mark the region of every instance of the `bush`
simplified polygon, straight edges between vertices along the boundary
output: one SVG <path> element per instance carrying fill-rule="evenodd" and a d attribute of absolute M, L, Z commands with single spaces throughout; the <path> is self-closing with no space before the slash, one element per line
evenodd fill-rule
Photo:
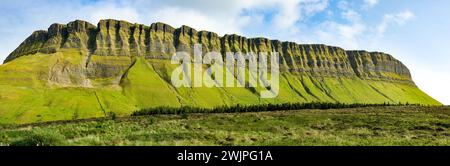
<path fill-rule="evenodd" d="M 183 113 L 180 115 L 182 119 L 188 119 L 189 116 L 188 113 Z"/>
<path fill-rule="evenodd" d="M 63 145 L 65 138 L 64 136 L 56 132 L 52 131 L 41 131 L 37 130 L 39 131 L 28 132 L 23 138 L 13 142 L 9 145 L 14 146 L 58 146 Z"/>
<path fill-rule="evenodd" d="M 114 112 L 108 112 L 108 117 L 113 120 L 115 120 L 117 117 L 116 113 Z"/>

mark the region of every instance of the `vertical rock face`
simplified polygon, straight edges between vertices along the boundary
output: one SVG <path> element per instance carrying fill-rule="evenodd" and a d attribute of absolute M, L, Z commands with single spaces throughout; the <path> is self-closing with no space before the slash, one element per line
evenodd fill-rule
<path fill-rule="evenodd" d="M 122 21 L 110 20 L 101 20 L 98 25 L 98 31 L 95 37 L 96 45 L 94 54 L 101 55 L 113 55 L 130 56 L 131 51 L 130 48 L 130 44 L 128 39 L 132 40 L 131 28 L 131 24 Z"/>
<path fill-rule="evenodd" d="M 50 53 L 49 52 L 43 49 L 43 44 L 47 41 L 48 37 L 47 38 L 48 34 L 47 31 L 39 30 L 41 31 L 36 31 L 31 34 L 25 41 L 21 43 L 19 47 L 14 50 L 5 60 L 5 63 L 10 61 L 18 57 L 25 55 L 34 54 L 38 52 L 46 53 Z"/>
<path fill-rule="evenodd" d="M 407 67 L 402 64 L 401 62 L 394 58 L 390 55 L 383 53 L 378 52 L 356 51 L 347 51 L 348 58 L 356 75 L 360 77 L 367 78 L 380 78 L 391 77 L 395 74 L 397 76 L 396 79 L 403 80 L 409 80 L 411 77 L 410 73 Z"/>
<path fill-rule="evenodd" d="M 89 49 L 93 49 L 93 45 L 92 40 L 93 40 L 92 36 L 94 35 L 96 31 L 96 27 L 93 25 L 87 22 L 78 20 L 67 24 L 67 29 L 66 27 L 67 32 L 67 36 L 64 36 L 62 46 L 62 48 L 80 48 L 84 50 Z"/>
<path fill-rule="evenodd" d="M 168 25 L 160 23 L 155 23 L 149 26 L 138 24 L 132 24 L 124 21 L 108 20 L 103 20 L 98 23 L 97 33 L 95 36 L 95 51 L 93 52 L 95 55 L 110 56 L 145 56 L 149 58 L 155 58 L 171 54 L 175 52 L 174 41 L 174 35 L 175 29 Z"/>
<path fill-rule="evenodd" d="M 83 50 L 88 50 L 92 44 L 88 41 L 93 39 L 91 34 L 94 34 L 97 28 L 93 25 L 87 22 L 79 20 L 76 20 L 65 25 L 61 24 L 53 24 L 49 27 L 47 31 L 41 31 L 43 30 L 33 32 L 31 36 L 26 39 L 23 43 L 6 58 L 5 63 L 21 56 L 26 55 L 38 53 L 43 53 L 47 54 L 56 52 L 62 48 L 75 48 Z"/>
<path fill-rule="evenodd" d="M 213 32 L 199 31 L 185 25 L 176 29 L 164 23 L 154 23 L 149 26 L 138 24 L 133 24 L 125 21 L 111 20 L 102 20 L 95 26 L 85 21 L 77 20 L 64 25 L 60 24 L 52 24 L 47 31 L 36 31 L 8 56 L 4 63 L 11 61 L 21 56 L 38 53 L 53 53 L 64 48 L 78 49 L 93 55 L 106 56 L 142 56 L 149 59 L 169 59 L 176 51 L 185 51 L 192 52 L 193 44 L 202 44 L 203 52 L 215 51 L 224 54 L 228 52 L 240 52 L 244 53 L 251 52 L 257 53 L 262 52 L 279 52 L 282 68 L 285 72 L 300 73 L 306 73 L 314 75 L 337 76 L 356 76 L 366 79 L 396 80 L 413 83 L 408 69 L 399 61 L 387 54 L 377 52 L 355 51 L 347 51 L 338 47 L 315 44 L 311 45 L 304 45 L 291 42 L 284 42 L 262 38 L 248 38 L 237 35 L 226 35 L 222 37 Z"/>

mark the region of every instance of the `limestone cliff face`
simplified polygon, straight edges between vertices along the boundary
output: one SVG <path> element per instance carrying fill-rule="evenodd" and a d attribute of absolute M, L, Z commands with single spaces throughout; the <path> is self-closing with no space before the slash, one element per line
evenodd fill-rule
<path fill-rule="evenodd" d="M 357 75 L 360 77 L 366 77 L 364 78 L 372 77 L 376 77 L 380 78 L 387 77 L 392 74 L 397 74 L 397 79 L 401 79 L 406 80 L 411 78 L 411 76 L 408 68 L 405 66 L 398 60 L 387 54 L 378 52 L 356 51 L 347 51 L 347 54 L 351 63 L 352 67 Z"/>
<path fill-rule="evenodd" d="M 216 51 L 223 54 L 227 52 L 279 52 L 281 65 L 284 72 L 305 73 L 313 75 L 340 76 L 356 76 L 366 79 L 378 79 L 413 83 L 408 68 L 390 55 L 384 53 L 360 51 L 347 51 L 341 48 L 323 45 L 306 45 L 263 38 L 248 38 L 236 35 L 225 35 L 221 37 L 214 32 L 198 31 L 187 26 L 175 28 L 163 23 L 154 23 L 149 26 L 114 20 L 102 20 L 95 26 L 85 21 L 77 20 L 66 25 L 54 24 L 49 27 L 47 31 L 36 31 L 8 56 L 5 63 L 13 60 L 18 57 L 36 53 L 53 53 L 63 48 L 74 48 L 87 52 L 88 56 L 94 55 L 105 56 L 142 56 L 149 59 L 169 59 L 177 51 L 192 51 L 193 44 L 202 44 L 203 52 Z M 93 66 L 88 61 L 87 66 Z"/>
<path fill-rule="evenodd" d="M 84 50 L 92 49 L 93 40 L 92 36 L 96 31 L 96 26 L 84 21 L 76 20 L 78 21 L 71 22 L 66 25 L 58 24 L 53 24 L 49 27 L 47 31 L 40 30 L 33 32 L 31 36 L 26 39 L 23 43 L 6 58 L 5 63 L 21 56 L 26 55 L 38 53 L 53 53 L 57 52 L 60 48 L 76 48 Z"/>

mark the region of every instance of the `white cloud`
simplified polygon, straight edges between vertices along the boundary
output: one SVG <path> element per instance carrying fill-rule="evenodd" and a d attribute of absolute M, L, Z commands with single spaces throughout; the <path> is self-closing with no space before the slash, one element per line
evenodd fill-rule
<path fill-rule="evenodd" d="M 359 22 L 354 22 L 350 24 L 343 24 L 335 22 L 325 22 L 320 25 L 316 30 L 314 34 L 317 39 L 313 40 L 313 43 L 325 43 L 329 45 L 334 45 L 346 48 L 347 49 L 357 49 L 361 47 L 360 43 L 364 38 L 363 34 L 366 30 L 366 25 Z"/>
<path fill-rule="evenodd" d="M 329 4 L 328 0 L 303 0 L 301 5 L 302 5 L 304 11 L 306 15 L 309 15 L 316 14 L 316 13 L 324 11 L 328 6 Z"/>
<path fill-rule="evenodd" d="M 299 36 L 304 36 L 306 32 L 301 31 L 302 24 L 310 18 L 318 13 L 326 11 L 329 5 L 329 0 L 289 0 L 287 1 L 280 1 L 273 5 L 276 10 L 275 14 L 272 19 L 268 22 L 269 26 L 263 30 L 261 35 L 277 39 L 286 40 L 297 42 L 302 41 Z"/>
<path fill-rule="evenodd" d="M 365 21 L 360 13 L 350 8 L 342 7 L 341 12 L 341 18 L 347 21 L 346 22 L 330 21 L 321 22 L 318 26 L 308 27 L 303 31 L 313 31 L 315 35 L 304 37 L 302 39 L 312 43 L 324 43 L 330 45 L 336 45 L 348 49 L 380 49 L 374 47 L 382 40 L 385 33 L 393 26 L 402 26 L 415 17 L 411 11 L 406 11 L 393 14 L 385 14 L 381 22 L 375 23 Z M 347 1 L 340 1 L 345 3 Z"/>
<path fill-rule="evenodd" d="M 279 9 L 278 11 L 275 15 L 273 21 L 273 25 L 281 29 L 279 30 L 284 30 L 290 28 L 292 28 L 295 24 L 300 18 L 301 16 L 299 2 L 300 1 L 283 1 L 278 4 L 279 5 Z"/>
<path fill-rule="evenodd" d="M 360 49 L 361 45 L 366 39 L 366 34 L 368 30 L 367 26 L 365 22 L 363 22 L 361 14 L 354 10 L 348 7 L 348 1 L 340 1 L 338 6 L 341 11 L 340 17 L 347 22 L 327 21 L 323 22 L 316 26 L 312 27 L 308 27 L 307 31 L 313 31 L 313 34 L 303 38 L 303 40 L 306 40 L 310 43 L 324 43 L 330 45 L 334 45 L 342 47 L 346 49 Z"/>
<path fill-rule="evenodd" d="M 364 0 L 364 6 L 366 7 L 370 7 L 368 8 L 376 6 L 379 2 L 379 0 Z"/>
<path fill-rule="evenodd" d="M 408 11 L 404 11 L 396 14 L 386 14 L 383 19 L 381 23 L 378 26 L 378 31 L 379 35 L 382 35 L 387 29 L 392 24 L 400 26 L 404 25 L 406 22 L 414 18 L 414 14 L 412 12 Z"/>
<path fill-rule="evenodd" d="M 355 22 L 360 21 L 361 17 L 362 16 L 358 13 L 352 10 L 349 10 L 341 13 L 342 17 L 343 18 L 349 21 Z"/>
<path fill-rule="evenodd" d="M 134 8 L 128 7 L 118 7 L 115 5 L 107 5 L 94 9 L 90 8 L 88 10 L 90 14 L 89 19 L 90 22 L 95 24 L 97 22 L 102 19 L 108 18 L 112 18 L 120 20 L 126 20 L 130 22 L 137 22 L 141 21 L 139 13 Z"/>
<path fill-rule="evenodd" d="M 349 2 L 346 0 L 342 0 L 338 2 L 337 7 L 338 9 L 343 10 L 348 10 L 350 5 L 349 6 Z"/>
<path fill-rule="evenodd" d="M 184 9 L 177 7 L 166 7 L 156 11 L 149 17 L 152 22 L 162 22 L 166 23 L 175 27 L 179 27 L 185 25 L 192 27 L 198 30 L 206 30 L 216 32 L 222 35 L 228 33 L 241 33 L 241 26 L 246 24 L 250 21 L 248 17 L 233 17 L 218 19 L 213 19 L 215 18 L 208 15 L 195 10 Z"/>

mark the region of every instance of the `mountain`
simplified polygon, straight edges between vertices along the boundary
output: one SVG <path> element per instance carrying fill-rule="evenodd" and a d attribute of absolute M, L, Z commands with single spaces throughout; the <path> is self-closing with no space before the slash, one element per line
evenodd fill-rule
<path fill-rule="evenodd" d="M 66 24 L 53 24 L 45 31 L 35 31 L 15 50 L 9 55 L 0 67 L 0 123 L 24 123 L 99 117 L 103 117 L 113 112 L 120 116 L 129 114 L 138 109 L 150 107 L 165 106 L 179 107 L 185 105 L 208 108 L 223 105 L 270 103 L 307 102 L 315 101 L 353 103 L 413 103 L 429 105 L 440 105 L 440 103 L 421 91 L 413 82 L 408 68 L 401 62 L 390 55 L 380 52 L 348 51 L 341 48 L 317 44 L 311 45 L 260 38 L 247 38 L 236 35 L 228 35 L 220 36 L 213 32 L 195 30 L 187 26 L 175 28 L 163 23 L 154 23 L 149 26 L 114 20 L 101 20 L 97 26 L 81 20 L 77 20 Z M 202 44 L 202 52 L 216 51 L 221 53 L 230 52 L 280 52 L 280 93 L 275 99 L 262 99 L 252 88 L 196 88 L 174 87 L 171 83 L 171 73 L 177 66 L 170 63 L 171 56 L 177 51 L 191 51 L 194 44 Z"/>

